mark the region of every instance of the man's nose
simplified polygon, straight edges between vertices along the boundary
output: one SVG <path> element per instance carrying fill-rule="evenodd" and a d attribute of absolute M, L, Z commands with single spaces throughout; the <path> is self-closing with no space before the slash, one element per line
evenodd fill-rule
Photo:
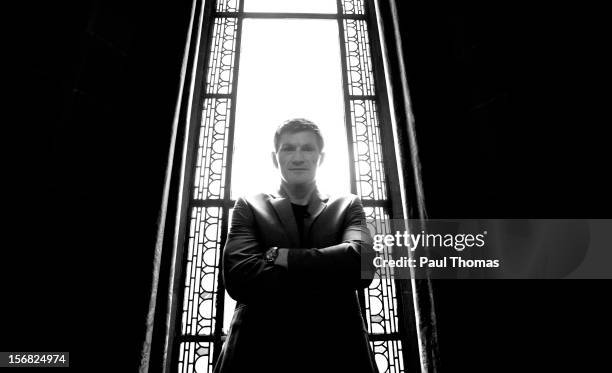
<path fill-rule="evenodd" d="M 302 152 L 303 151 L 297 150 L 295 153 L 293 159 L 292 157 L 292 162 L 295 163 L 303 163 L 304 161 L 304 156 Z"/>

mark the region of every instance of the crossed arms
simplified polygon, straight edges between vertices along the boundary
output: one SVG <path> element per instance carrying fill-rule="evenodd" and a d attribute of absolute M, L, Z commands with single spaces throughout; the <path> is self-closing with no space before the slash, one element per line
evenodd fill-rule
<path fill-rule="evenodd" d="M 312 292 L 356 289 L 366 287 L 370 284 L 374 270 L 373 263 L 375 252 L 372 247 L 372 239 L 365 223 L 365 216 L 360 199 L 355 197 L 348 206 L 343 223 L 338 229 L 342 231 L 341 242 L 328 247 L 304 249 L 279 248 L 279 260 L 271 264 L 265 261 L 263 254 L 268 248 L 259 241 L 252 209 L 244 199 L 238 199 L 234 208 L 231 225 L 223 255 L 223 275 L 227 292 L 236 300 L 246 303 L 289 292 L 301 291 Z M 362 271 L 369 275 L 363 277 Z"/>

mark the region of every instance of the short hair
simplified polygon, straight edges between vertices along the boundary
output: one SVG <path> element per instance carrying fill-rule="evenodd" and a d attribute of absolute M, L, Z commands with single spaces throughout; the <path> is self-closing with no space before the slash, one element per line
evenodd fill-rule
<path fill-rule="evenodd" d="M 319 151 L 322 151 L 324 146 L 324 141 L 319 128 L 315 123 L 309 120 L 302 118 L 295 118 L 286 121 L 279 126 L 276 131 L 274 137 L 274 148 L 276 152 L 278 152 L 280 143 L 280 139 L 283 134 L 288 133 L 295 133 L 304 131 L 308 131 L 314 133 L 317 139 L 317 144 L 319 148 Z"/>

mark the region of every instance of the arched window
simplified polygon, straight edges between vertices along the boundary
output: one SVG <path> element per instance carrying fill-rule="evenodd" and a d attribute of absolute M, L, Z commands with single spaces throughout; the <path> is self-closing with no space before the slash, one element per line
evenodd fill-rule
<path fill-rule="evenodd" d="M 182 153 L 182 164 L 175 189 L 178 193 L 174 234 L 165 233 L 164 246 L 173 246 L 167 273 L 162 270 L 159 276 L 168 276 L 169 299 L 163 308 L 158 307 L 156 325 L 164 321 L 165 340 L 157 352 L 163 355 L 163 370 L 169 372 L 211 372 L 226 335 L 235 304 L 225 291 L 220 272 L 220 259 L 235 198 L 246 193 L 273 190 L 275 175 L 262 173 L 272 169 L 270 154 L 274 129 L 283 120 L 294 117 L 306 117 L 319 124 L 326 139 L 327 163 L 319 176 L 319 184 L 324 191 L 351 192 L 360 196 L 372 231 L 379 234 L 390 233 L 388 220 L 408 218 L 398 162 L 397 135 L 393 129 L 375 3 L 367 0 L 194 0 L 192 31 L 187 46 L 189 57 L 184 63 L 186 76 L 183 102 L 180 108 L 185 118 Z M 419 338 L 413 297 L 414 282 L 391 279 L 383 273 L 359 297 L 380 372 L 409 372 L 419 368 Z"/>

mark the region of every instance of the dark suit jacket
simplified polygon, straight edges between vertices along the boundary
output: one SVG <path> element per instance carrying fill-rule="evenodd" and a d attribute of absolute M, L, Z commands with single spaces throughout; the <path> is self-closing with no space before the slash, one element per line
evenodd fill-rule
<path fill-rule="evenodd" d="M 374 255 L 361 201 L 354 195 L 332 198 L 314 192 L 308 207 L 308 216 L 305 220 L 303 237 L 299 237 L 298 230 L 289 199 L 282 192 L 278 195 L 262 194 L 237 200 L 223 254 L 223 277 L 227 291 L 237 302 L 229 332 L 215 367 L 215 372 L 328 372 L 336 371 L 359 372 L 376 372 L 376 366 L 358 300 L 356 290 L 368 286 L 372 279 L 363 279 L 364 274 L 373 274 L 374 268 L 372 262 Z M 272 246 L 288 248 L 288 268 L 265 262 L 263 253 Z"/>

